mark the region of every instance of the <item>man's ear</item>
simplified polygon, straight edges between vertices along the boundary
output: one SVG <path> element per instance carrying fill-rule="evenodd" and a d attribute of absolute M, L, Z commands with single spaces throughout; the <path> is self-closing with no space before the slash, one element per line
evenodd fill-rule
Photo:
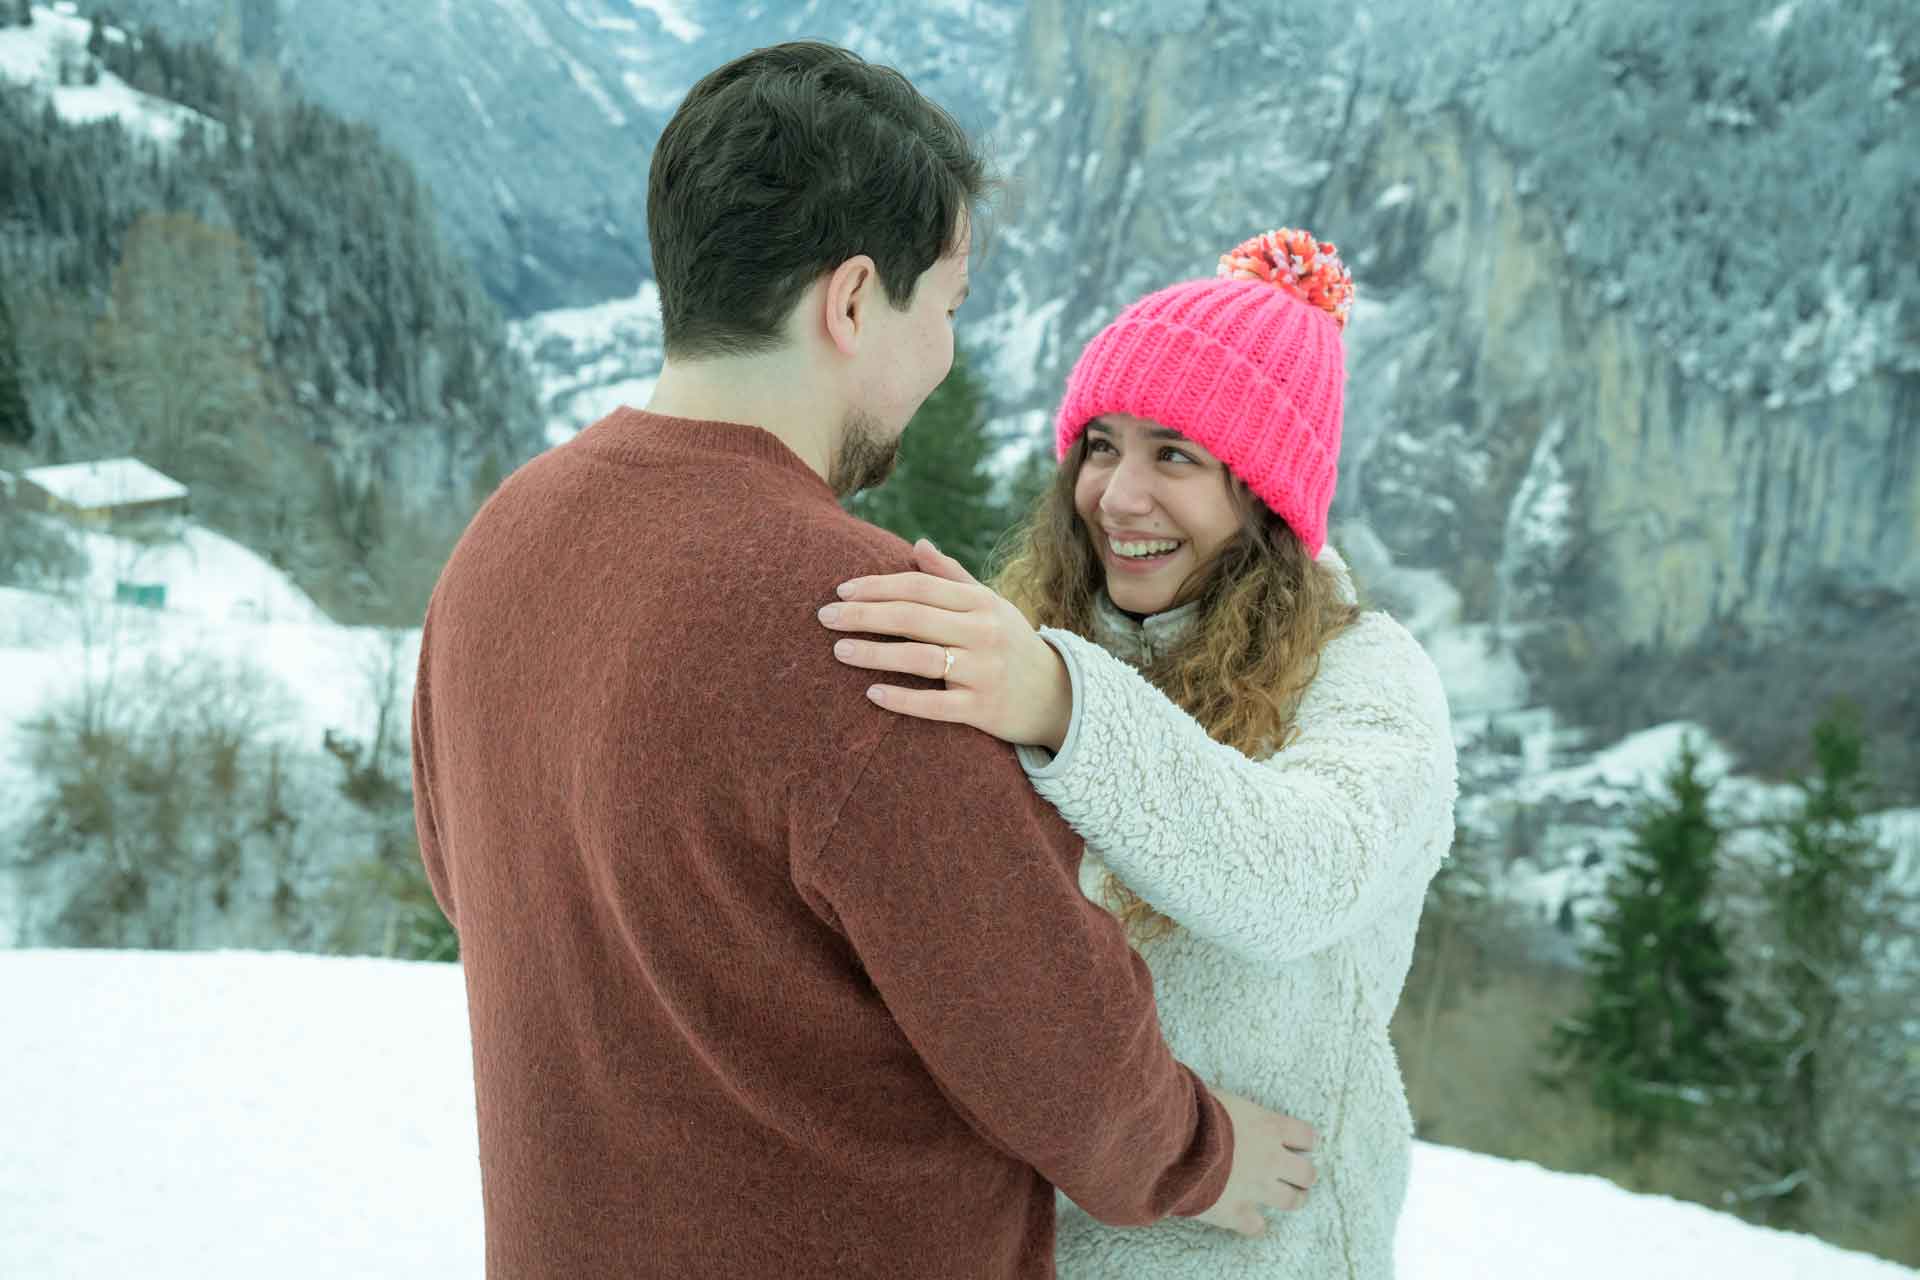
<path fill-rule="evenodd" d="M 856 355 L 868 308 L 875 303 L 881 286 L 873 259 L 865 255 L 858 255 L 846 260 L 828 276 L 823 300 L 825 326 L 828 338 L 843 355 Z"/>

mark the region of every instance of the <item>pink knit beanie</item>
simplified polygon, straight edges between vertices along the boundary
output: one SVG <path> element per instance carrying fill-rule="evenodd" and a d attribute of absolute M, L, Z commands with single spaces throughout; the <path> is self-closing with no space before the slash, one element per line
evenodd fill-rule
<path fill-rule="evenodd" d="M 1218 278 L 1179 283 L 1134 302 L 1086 346 L 1070 377 L 1056 423 L 1057 456 L 1063 460 L 1090 420 L 1112 412 L 1141 418 L 1178 431 L 1216 456 L 1294 530 L 1316 558 L 1325 544 L 1327 516 L 1336 485 L 1345 376 L 1342 334 L 1352 305 L 1352 279 L 1334 249 L 1303 231 L 1283 228 L 1249 240 L 1221 258 Z"/>

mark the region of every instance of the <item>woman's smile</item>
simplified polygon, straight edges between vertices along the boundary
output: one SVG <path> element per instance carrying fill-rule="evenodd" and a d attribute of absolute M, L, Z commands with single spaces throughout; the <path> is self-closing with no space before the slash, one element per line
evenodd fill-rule
<path fill-rule="evenodd" d="M 1158 572 L 1172 565 L 1187 544 L 1185 540 L 1145 534 L 1104 532 L 1101 539 L 1104 560 L 1109 569 L 1127 574 L 1146 575 Z"/>

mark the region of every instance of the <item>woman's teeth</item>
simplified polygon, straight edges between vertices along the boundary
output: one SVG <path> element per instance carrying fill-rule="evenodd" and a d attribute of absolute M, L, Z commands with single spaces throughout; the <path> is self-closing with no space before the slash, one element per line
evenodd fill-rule
<path fill-rule="evenodd" d="M 1177 540 L 1123 541 L 1110 540 L 1110 545 L 1115 554 L 1127 558 L 1150 558 L 1171 552 L 1182 544 Z"/>

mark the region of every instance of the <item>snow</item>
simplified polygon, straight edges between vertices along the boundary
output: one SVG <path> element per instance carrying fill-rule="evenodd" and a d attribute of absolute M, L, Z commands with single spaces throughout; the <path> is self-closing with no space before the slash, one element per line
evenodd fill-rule
<path fill-rule="evenodd" d="M 556 51 L 553 39 L 535 13 L 520 0 L 496 0 L 497 4 L 515 24 L 530 47 L 549 52 Z"/>
<path fill-rule="evenodd" d="M 173 539 L 150 543 L 94 531 L 81 531 L 76 539 L 91 562 L 88 589 L 93 598 L 111 601 L 117 581 L 166 585 L 166 609 L 210 622 L 238 620 L 332 625 L 316 603 L 264 559 L 237 542 L 199 526 L 181 522 Z"/>
<path fill-rule="evenodd" d="M 1912 893 L 1920 893 L 1920 807 L 1886 811 L 1873 816 L 1868 820 L 1878 837 L 1895 851 L 1892 879 Z"/>
<path fill-rule="evenodd" d="M 188 495 L 187 487 L 133 457 L 112 459 L 30 468 L 20 473 L 35 485 L 72 507 L 82 510 L 183 498 Z"/>
<path fill-rule="evenodd" d="M 0 80 L 30 84 L 47 97 L 62 120 L 75 124 L 114 119 L 130 134 L 166 148 L 177 144 L 187 125 L 198 123 L 206 132 L 210 143 L 224 142 L 226 128 L 216 120 L 179 104 L 142 93 L 102 68 L 96 85 L 60 85 L 60 69 L 63 59 L 71 64 L 92 61 L 84 50 L 91 31 L 90 21 L 75 16 L 73 5 L 57 5 L 52 9 L 34 6 L 34 24 L 28 27 L 0 26 Z M 124 42 L 124 33 L 109 28 L 109 39 Z"/>
<path fill-rule="evenodd" d="M 1463 623 L 1461 593 L 1437 570 L 1399 566 L 1373 528 L 1359 520 L 1342 520 L 1333 531 L 1332 543 L 1349 563 L 1369 607 L 1384 608 L 1423 645 L 1439 673 L 1455 721 L 1521 711 L 1529 705 L 1529 681 L 1501 627 L 1485 623 Z"/>
<path fill-rule="evenodd" d="M 657 285 L 650 279 L 643 281 L 635 295 L 577 308 L 559 309 L 538 313 L 515 326 L 517 334 L 524 341 L 535 342 L 548 337 L 563 338 L 576 347 L 609 344 L 633 333 L 658 333 L 660 301 Z"/>
<path fill-rule="evenodd" d="M 564 444 L 587 426 L 621 407 L 645 408 L 657 385 L 658 378 L 634 378 L 592 386 L 567 396 L 559 407 L 564 417 L 549 421 L 543 436 L 551 446 Z"/>
<path fill-rule="evenodd" d="M 590 69 L 569 54 L 562 51 L 556 51 L 574 84 L 590 97 L 600 109 L 610 125 L 616 128 L 623 128 L 627 122 L 627 117 L 620 109 L 609 92 Z"/>
<path fill-rule="evenodd" d="M 1374 206 L 1376 211 L 1385 210 L 1398 207 L 1410 201 L 1415 193 L 1411 185 L 1403 182 L 1395 184 L 1385 189 L 1377 199 Z"/>
<path fill-rule="evenodd" d="M 1683 721 L 1664 724 L 1632 734 L 1579 765 L 1529 777 L 1522 786 L 1523 798 L 1530 801 L 1572 797 L 1592 798 L 1614 793 L 1636 796 L 1655 791 L 1679 754 L 1683 743 L 1690 738 L 1701 757 L 1700 772 L 1702 779 L 1718 782 L 1733 774 L 1733 757 L 1700 725 Z"/>
<path fill-rule="evenodd" d="M 653 110 L 670 111 L 675 109 L 684 96 L 684 90 L 662 86 L 641 73 L 629 70 L 621 73 L 621 82 L 633 99 L 642 106 Z"/>
<path fill-rule="evenodd" d="M 589 69 L 556 41 L 535 12 L 521 0 L 495 0 L 496 4 L 519 29 L 529 47 L 549 54 L 560 63 L 576 86 L 594 102 L 608 122 L 615 128 L 623 128 L 628 120 L 605 87 Z"/>
<path fill-rule="evenodd" d="M 1786 0 L 1756 22 L 1755 27 L 1770 38 L 1778 39 L 1792 21 L 1799 6 L 1799 0 Z"/>
<path fill-rule="evenodd" d="M 485 128 L 491 133 L 496 127 L 494 119 L 484 104 L 471 80 L 463 74 L 457 77 L 459 85 L 470 106 Z M 496 185 L 501 185 L 496 177 Z"/>
<path fill-rule="evenodd" d="M 59 595 L 0 587 L 0 665 L 11 677 L 0 683 L 0 747 L 10 727 L 38 712 L 42 702 L 93 672 L 137 664 L 147 656 L 247 660 L 268 669 L 301 693 L 305 736 L 315 742 L 327 727 L 358 735 L 366 732 L 372 713 L 365 704 L 363 668 L 392 633 L 417 647 L 418 629 L 400 633 L 334 625 L 311 599 L 253 552 L 211 531 L 189 525 L 176 543 L 148 546 L 102 533 L 83 533 L 77 538 L 93 564 L 88 574 L 70 593 Z M 113 602 L 113 587 L 118 580 L 165 585 L 167 605 L 161 610 Z"/>
<path fill-rule="evenodd" d="M 0 587 L 0 769 L 0 844 L 37 794 L 37 782 L 22 760 L 23 725 L 87 683 L 133 679 L 149 658 L 170 664 L 187 659 L 222 664 L 229 670 L 259 669 L 294 695 L 292 704 L 265 735 L 310 750 L 330 729 L 364 741 L 372 735 L 376 716 L 375 682 L 389 658 L 398 665 L 400 706 L 410 699 L 420 631 L 338 626 L 285 576 L 245 547 L 199 526 L 179 522 L 175 538 L 152 543 L 87 530 L 73 535 L 91 563 L 87 574 L 62 595 Z M 166 607 L 155 609 L 114 602 L 115 583 L 123 581 L 166 586 Z M 0 874 L 0 899 L 10 890 L 7 874 Z"/>
<path fill-rule="evenodd" d="M 660 22 L 664 30 L 670 35 L 684 43 L 691 43 L 705 37 L 705 29 L 689 16 L 680 0 L 632 0 L 634 6 L 651 12 Z"/>
<path fill-rule="evenodd" d="M 659 291 L 653 280 L 646 279 L 634 295 L 588 306 L 539 313 L 511 326 L 512 342 L 531 362 L 540 381 L 540 398 L 548 413 L 547 440 L 557 445 L 621 404 L 643 407 L 652 395 L 663 354 Z"/>
<path fill-rule="evenodd" d="M 131 1274 L 154 1280 L 481 1277 L 483 1237 L 466 1006 L 459 966 L 283 954 L 0 951 L 0 1019 L 13 1046 L 0 1111 L 8 1158 L 0 1161 L 0 1274 L 15 1280 Z M 1758 1228 L 1699 1206 L 1623 1191 L 1604 1180 L 1418 1143 L 1397 1249 L 1400 1272 L 1426 1280 L 1485 1280 L 1552 1275 L 1561 1280 L 1702 1280 L 1913 1280 L 1914 1271 L 1806 1237 Z"/>
<path fill-rule="evenodd" d="M 1049 342 L 1057 336 L 1057 323 L 1066 305 L 1066 298 L 1060 297 L 1031 308 L 1023 314 L 1011 317 L 1000 338 L 992 359 L 1000 393 L 1009 397 L 1033 387 L 1037 371 L 1045 367 L 1042 358 Z"/>
<path fill-rule="evenodd" d="M 1608 876 L 1633 841 L 1633 822 L 1649 795 L 1667 795 L 1666 778 L 1689 738 L 1700 759 L 1699 775 L 1713 787 L 1709 808 L 1726 835 L 1722 853 L 1728 865 L 1765 866 L 1776 848 L 1770 824 L 1797 811 L 1803 799 L 1798 787 L 1738 773 L 1738 758 L 1699 724 L 1678 720 L 1633 733 L 1597 752 L 1581 746 L 1579 732 L 1557 728 L 1550 713 L 1540 707 L 1481 716 L 1463 715 L 1455 702 L 1455 735 L 1461 749 L 1463 789 L 1456 816 L 1463 833 L 1485 844 L 1502 840 L 1500 814 L 1530 813 L 1538 826 L 1525 853 L 1486 867 L 1489 894 L 1533 920 L 1571 925 L 1573 932 L 1559 935 L 1555 945 L 1566 963 L 1574 963 L 1581 940 L 1589 940 Z M 1864 816 L 1867 826 L 1893 853 L 1892 883 L 1904 894 L 1920 896 L 1920 809 L 1896 809 Z M 1501 779 L 1486 773 L 1500 768 L 1484 748 L 1496 734 L 1518 738 L 1521 761 Z M 1579 762 L 1554 767 L 1570 755 Z"/>

